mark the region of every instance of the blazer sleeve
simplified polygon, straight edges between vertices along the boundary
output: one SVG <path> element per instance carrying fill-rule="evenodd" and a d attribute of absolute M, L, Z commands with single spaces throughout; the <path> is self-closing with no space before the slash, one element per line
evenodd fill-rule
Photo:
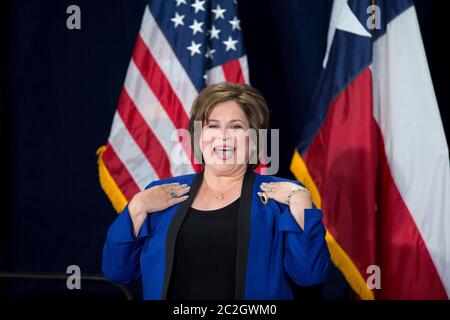
<path fill-rule="evenodd" d="M 103 250 L 102 269 L 104 275 L 109 281 L 117 283 L 125 284 L 135 280 L 140 276 L 140 255 L 142 247 L 146 239 L 151 236 L 150 228 L 150 217 L 147 216 L 136 238 L 133 233 L 133 223 L 127 206 L 119 215 L 108 230 L 106 239 Z M 152 184 L 146 187 L 146 189 L 150 188 Z"/>
<path fill-rule="evenodd" d="M 283 232 L 285 237 L 283 262 L 285 270 L 296 284 L 304 286 L 312 286 L 323 282 L 328 272 L 330 261 L 330 257 L 327 245 L 325 239 L 325 228 L 321 220 L 323 215 L 321 210 L 315 208 L 305 209 L 304 220 L 305 218 L 304 230 L 300 227 L 287 205 L 280 216 L 279 227 L 279 231 Z"/>

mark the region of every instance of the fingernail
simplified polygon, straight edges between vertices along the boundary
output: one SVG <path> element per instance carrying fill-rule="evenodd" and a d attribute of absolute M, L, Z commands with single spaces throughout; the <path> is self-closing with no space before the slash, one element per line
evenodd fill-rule
<path fill-rule="evenodd" d="M 183 187 L 187 187 L 189 185 L 185 184 L 182 184 Z"/>
<path fill-rule="evenodd" d="M 258 196 L 261 196 L 263 194 L 261 192 L 257 192 Z"/>
<path fill-rule="evenodd" d="M 188 198 L 190 196 L 188 195 L 184 195 L 183 198 Z"/>

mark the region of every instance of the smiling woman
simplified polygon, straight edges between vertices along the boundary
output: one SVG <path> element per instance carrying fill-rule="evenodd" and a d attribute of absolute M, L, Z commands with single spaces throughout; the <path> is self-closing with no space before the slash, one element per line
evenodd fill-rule
<path fill-rule="evenodd" d="M 260 160 L 251 163 L 252 154 L 259 158 L 258 143 L 252 143 L 247 131 L 268 129 L 268 109 L 264 98 L 256 89 L 244 84 L 221 83 L 209 86 L 200 93 L 193 104 L 189 128 L 191 133 L 192 149 L 198 154 L 203 167 L 201 172 L 153 182 L 143 191 L 136 194 L 109 229 L 103 253 L 103 271 L 106 277 L 115 282 L 126 283 L 142 276 L 144 299 L 293 299 L 292 282 L 306 286 L 318 284 L 324 280 L 330 264 L 330 259 L 326 243 L 321 210 L 314 208 L 308 191 L 298 182 L 272 176 L 255 174 L 253 170 Z"/>
<path fill-rule="evenodd" d="M 211 164 L 214 160 L 211 156 L 211 151 L 222 151 L 215 154 L 221 160 L 229 159 L 237 154 L 242 157 L 238 159 L 237 164 L 248 164 L 248 170 L 256 168 L 259 163 L 259 154 L 256 154 L 256 159 L 255 163 L 248 163 L 249 158 L 252 159 L 251 155 L 242 159 L 248 153 L 249 143 L 253 142 L 254 149 L 251 151 L 257 151 L 258 141 L 247 141 L 253 136 L 248 135 L 249 130 L 253 130 L 257 133 L 262 129 L 268 129 L 269 123 L 269 110 L 266 102 L 262 95 L 253 87 L 243 84 L 222 83 L 209 86 L 200 93 L 194 102 L 191 112 L 189 127 L 193 149 L 195 155 L 202 155 Z M 196 121 L 200 123 L 202 128 L 201 136 L 201 141 L 199 141 L 199 133 L 195 125 Z M 220 166 L 224 171 L 232 169 L 229 165 L 228 167 Z M 222 137 L 226 137 L 223 144 L 218 139 Z M 203 159 L 197 159 L 197 161 L 203 162 Z M 239 145 L 242 149 L 235 148 Z M 236 152 L 230 152 L 231 149 Z"/>

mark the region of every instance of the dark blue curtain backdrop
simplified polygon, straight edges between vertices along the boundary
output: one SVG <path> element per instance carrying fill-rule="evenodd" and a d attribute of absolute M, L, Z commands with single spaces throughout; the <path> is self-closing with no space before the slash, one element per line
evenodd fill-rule
<path fill-rule="evenodd" d="M 99 185 L 95 150 L 106 142 L 146 2 L 145 0 L 85 0 L 57 1 L 5 0 L 1 3 L 0 74 L 0 125 L 1 169 L 0 260 L 0 271 L 64 273 L 69 265 L 79 265 L 83 273 L 101 274 L 101 254 L 107 228 L 117 216 Z M 306 111 L 320 71 L 325 48 L 328 25 L 332 4 L 332 0 L 240 0 L 239 5 L 240 15 L 249 61 L 251 83 L 265 94 L 272 112 L 271 127 L 281 129 L 281 161 L 280 176 L 292 177 L 289 168 L 292 152 L 299 138 Z M 448 32 L 443 1 L 419 0 L 416 4 L 423 37 L 448 140 L 449 93 L 446 87 L 450 84 L 450 66 L 447 52 Z M 84 283 L 81 292 L 71 292 L 66 289 L 65 282 L 21 282 L 0 280 L 0 296 L 23 297 L 41 295 L 93 296 L 103 294 L 118 296 L 117 290 L 104 285 L 91 285 Z M 324 286 L 310 289 L 298 289 L 299 298 L 350 298 L 351 293 L 337 270 L 333 270 Z M 81 30 L 67 30 L 66 25 L 66 8 L 74 3 L 81 8 Z"/>

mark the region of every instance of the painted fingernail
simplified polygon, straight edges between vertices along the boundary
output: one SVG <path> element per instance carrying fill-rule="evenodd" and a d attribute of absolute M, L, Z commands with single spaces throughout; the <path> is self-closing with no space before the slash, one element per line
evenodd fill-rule
<path fill-rule="evenodd" d="M 185 184 L 182 184 L 183 187 L 187 187 L 189 185 Z"/>

